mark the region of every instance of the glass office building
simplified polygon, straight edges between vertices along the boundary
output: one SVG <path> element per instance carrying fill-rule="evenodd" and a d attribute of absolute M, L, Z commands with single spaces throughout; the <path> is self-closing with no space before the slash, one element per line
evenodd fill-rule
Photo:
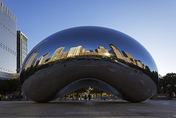
<path fill-rule="evenodd" d="M 17 31 L 17 67 L 18 71 L 20 67 L 21 68 L 23 62 L 27 55 L 28 51 L 28 39 L 21 31 Z"/>
<path fill-rule="evenodd" d="M 8 9 L 0 0 L 0 72 L 12 73 L 16 73 L 16 66 L 17 58 L 16 60 L 17 51 L 16 53 L 17 48 L 16 43 L 17 45 L 16 37 L 17 37 L 16 33 L 17 31 L 16 18 Z"/>

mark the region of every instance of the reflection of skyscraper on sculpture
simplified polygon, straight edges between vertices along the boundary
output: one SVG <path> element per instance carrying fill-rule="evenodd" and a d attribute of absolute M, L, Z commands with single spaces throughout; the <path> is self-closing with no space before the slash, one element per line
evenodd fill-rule
<path fill-rule="evenodd" d="M 135 60 L 137 66 L 141 68 L 145 68 L 144 67 L 140 60 Z"/>
<path fill-rule="evenodd" d="M 124 60 L 129 63 L 133 63 L 135 66 L 136 64 L 134 57 L 129 53 L 125 51 L 122 51 L 122 52 L 124 56 Z M 126 57 L 126 58 L 125 59 L 125 57 Z"/>
<path fill-rule="evenodd" d="M 65 47 L 59 47 L 61 48 L 57 48 L 57 49 L 52 56 L 50 60 L 61 59 L 63 54 L 62 51 L 63 51 Z"/>
<path fill-rule="evenodd" d="M 116 46 L 112 44 L 110 44 L 111 50 L 109 52 L 115 55 L 115 57 L 119 59 L 123 59 L 125 62 L 134 64 L 135 65 L 141 68 L 145 69 L 145 67 L 140 60 L 135 60 L 133 56 L 129 53 L 125 51 L 122 51 L 122 52 L 124 56 L 123 57 L 121 53 Z"/>
<path fill-rule="evenodd" d="M 81 53 L 85 53 L 86 52 L 85 48 L 83 48 Z"/>
<path fill-rule="evenodd" d="M 93 52 L 93 50 L 89 50 L 87 51 L 84 49 L 83 48 L 80 54 L 81 55 L 98 55 L 98 53 L 97 52 Z"/>
<path fill-rule="evenodd" d="M 66 58 L 68 54 L 68 52 L 63 52 L 62 54 L 62 58 Z"/>
<path fill-rule="evenodd" d="M 116 58 L 123 59 L 122 54 L 121 53 L 115 45 L 111 44 L 108 45 L 111 47 L 110 53 L 114 54 L 114 55 Z"/>
<path fill-rule="evenodd" d="M 131 63 L 141 68 L 145 69 L 145 67 L 140 60 L 135 60 L 133 56 L 129 53 L 124 51 L 122 51 L 123 55 L 128 59 L 128 63 Z"/>
<path fill-rule="evenodd" d="M 124 56 L 129 58 L 133 61 L 134 61 L 134 57 L 129 53 L 125 51 L 122 51 L 122 52 Z"/>
<path fill-rule="evenodd" d="M 25 67 L 26 70 L 29 66 L 30 68 L 35 58 L 39 53 L 37 50 L 30 58 L 27 62 L 27 63 Z"/>
<path fill-rule="evenodd" d="M 74 47 L 70 48 L 70 52 L 69 50 L 67 57 L 72 57 L 78 55 L 79 55 L 82 50 L 82 46 L 77 46 L 79 47 Z"/>
<path fill-rule="evenodd" d="M 40 65 L 44 63 L 45 63 L 46 60 L 49 54 L 50 53 L 45 53 L 47 54 L 42 55 L 39 60 L 39 64 L 37 65 Z"/>
<path fill-rule="evenodd" d="M 107 50 L 102 46 L 100 46 L 96 49 L 95 50 L 98 54 L 99 55 L 100 55 L 105 56 L 103 55 L 110 57 L 110 55 L 108 51 L 109 50 Z"/>
<path fill-rule="evenodd" d="M 35 59 L 36 57 L 39 53 L 39 51 L 38 51 L 40 46 L 41 46 L 48 41 L 45 41 L 40 44 L 34 47 L 30 53 L 28 55 L 23 63 L 24 65 L 21 70 L 25 69 L 25 70 L 29 67 L 31 67 L 33 63 L 33 61 L 35 65 L 37 63 L 35 63 L 36 62 L 38 58 L 36 60 Z M 27 65 L 26 63 L 27 61 Z M 31 55 L 32 55 L 32 56 L 31 57 Z M 30 57 L 30 58 L 29 59 L 29 57 Z M 35 61 L 35 62 L 34 61 L 34 59 Z M 26 66 L 25 67 L 25 65 L 26 65 Z"/>
<path fill-rule="evenodd" d="M 141 68 L 144 68 L 145 70 L 145 67 L 140 60 L 135 60 L 133 56 L 129 53 L 125 51 L 122 51 L 123 55 L 121 53 L 117 47 L 115 45 L 111 44 L 110 45 L 108 45 L 112 48 L 111 49 L 110 51 L 106 50 L 103 46 L 99 46 L 96 50 L 95 48 L 95 52 L 92 50 L 87 51 L 83 48 L 82 50 L 82 46 L 74 47 L 70 48 L 69 52 L 61 52 L 63 51 L 65 47 L 61 47 L 57 49 L 54 53 L 51 58 L 48 58 L 49 61 L 53 61 L 59 59 L 70 57 L 73 57 L 79 55 L 99 55 L 106 56 L 111 57 L 109 56 L 113 57 L 113 56 L 119 59 L 121 59 L 128 63 L 131 63 Z M 40 65 L 44 63 L 45 63 L 46 59 L 49 54 L 49 53 L 46 54 L 40 57 L 39 61 L 38 59 L 38 57 L 35 61 L 33 65 L 35 66 L 36 65 Z M 109 54 L 111 53 L 112 55 Z"/>
<path fill-rule="evenodd" d="M 38 58 L 36 58 L 33 64 L 33 66 L 36 66 L 38 63 Z"/>
<path fill-rule="evenodd" d="M 99 55 L 106 56 L 110 57 L 110 55 L 108 51 L 108 49 L 107 51 L 104 47 L 100 46 L 96 49 L 95 48 L 95 53 L 93 50 L 89 50 L 87 51 L 84 49 L 81 50 L 80 55 Z"/>

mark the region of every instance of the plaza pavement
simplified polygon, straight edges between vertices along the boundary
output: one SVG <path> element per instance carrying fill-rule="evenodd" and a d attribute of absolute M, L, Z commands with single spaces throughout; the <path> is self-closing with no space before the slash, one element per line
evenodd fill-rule
<path fill-rule="evenodd" d="M 54 101 L 47 103 L 37 103 L 30 101 L 0 101 L 0 118 L 71 118 L 69 117 L 78 118 L 109 118 L 124 118 L 128 117 L 133 118 L 153 118 L 162 117 L 160 118 L 176 117 L 176 100 L 149 100 L 151 101 L 146 101 L 139 103 L 132 103 L 124 101 Z"/>

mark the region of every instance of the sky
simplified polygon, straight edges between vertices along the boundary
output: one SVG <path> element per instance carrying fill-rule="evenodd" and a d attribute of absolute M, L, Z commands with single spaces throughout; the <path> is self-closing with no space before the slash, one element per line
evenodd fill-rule
<path fill-rule="evenodd" d="M 132 37 L 144 46 L 149 52 L 152 56 L 158 68 L 159 74 L 163 76 L 169 73 L 176 73 L 176 53 L 175 55 L 176 49 L 176 0 L 1 0 L 10 11 L 16 16 L 17 20 L 17 29 L 23 32 L 28 38 L 28 49 L 29 51 L 36 45 L 41 41 L 52 34 L 65 29 L 80 26 L 98 26 L 105 27 L 117 30 L 126 34 Z"/>

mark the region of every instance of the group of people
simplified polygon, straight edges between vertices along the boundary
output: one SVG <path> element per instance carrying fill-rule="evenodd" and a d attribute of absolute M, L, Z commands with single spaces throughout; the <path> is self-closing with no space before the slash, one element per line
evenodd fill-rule
<path fill-rule="evenodd" d="M 88 98 L 90 102 L 91 99 L 91 95 L 89 93 Z M 84 96 L 85 102 L 87 99 L 87 95 Z"/>
<path fill-rule="evenodd" d="M 87 95 L 82 96 L 82 99 L 83 97 L 85 101 L 86 101 L 88 97 L 89 101 L 91 100 L 91 96 L 90 93 L 87 97 Z M 81 100 L 80 95 L 76 94 L 76 99 L 74 99 L 74 98 L 71 94 L 70 98 L 72 98 L 72 100 L 80 100 L 80 98 Z M 65 101 L 67 99 L 67 95 L 65 95 Z"/>

